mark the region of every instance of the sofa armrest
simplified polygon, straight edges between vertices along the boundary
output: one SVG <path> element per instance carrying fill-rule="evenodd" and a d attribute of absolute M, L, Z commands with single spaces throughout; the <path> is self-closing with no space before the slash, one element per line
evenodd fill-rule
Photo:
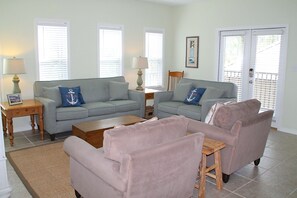
<path fill-rule="evenodd" d="M 104 157 L 104 153 L 94 147 L 83 140 L 75 136 L 69 136 L 64 142 L 64 151 L 74 160 L 79 163 L 85 168 L 90 171 L 95 175 L 105 182 L 118 190 L 122 191 L 126 191 L 127 180 L 122 177 L 119 172 L 119 163 L 108 159 Z"/>
<path fill-rule="evenodd" d="M 140 115 L 138 116 L 142 117 L 144 116 L 145 108 L 145 96 L 144 92 L 133 90 L 128 90 L 128 95 L 129 99 L 133 100 L 139 103 L 140 105 Z"/>
<path fill-rule="evenodd" d="M 211 125 L 195 120 L 189 118 L 185 118 L 189 120 L 188 127 L 188 129 L 187 127 L 189 133 L 193 133 L 202 132 L 206 137 L 217 140 L 221 141 L 231 146 L 235 146 L 237 144 L 238 138 L 237 136 L 230 133 L 230 131 Z"/>
<path fill-rule="evenodd" d="M 44 106 L 44 127 L 46 131 L 52 134 L 53 133 L 55 133 L 56 125 L 56 105 L 55 101 L 47 98 L 41 97 L 35 97 L 35 99 L 41 102 Z"/>
<path fill-rule="evenodd" d="M 218 98 L 216 99 L 208 99 L 203 101 L 201 105 L 201 121 L 203 121 L 204 122 L 207 115 L 209 111 L 214 104 L 218 102 L 224 103 L 225 102 L 232 101 L 236 101 L 236 99 L 234 98 Z"/>
<path fill-rule="evenodd" d="M 168 101 L 172 100 L 173 95 L 173 91 L 164 91 L 162 92 L 158 92 L 154 93 L 154 114 L 157 115 L 158 115 L 158 104 L 161 102 Z"/>

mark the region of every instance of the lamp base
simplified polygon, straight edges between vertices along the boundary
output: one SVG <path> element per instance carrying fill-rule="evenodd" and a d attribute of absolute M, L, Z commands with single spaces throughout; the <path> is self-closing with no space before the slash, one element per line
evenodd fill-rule
<path fill-rule="evenodd" d="M 139 91 L 143 91 L 145 89 L 143 87 L 139 86 L 135 89 Z"/>
<path fill-rule="evenodd" d="M 142 73 L 141 69 L 139 69 L 137 75 L 138 73 L 137 85 L 138 85 L 136 89 L 137 90 L 142 91 L 145 89 L 141 86 L 143 83 L 142 77 Z"/>
<path fill-rule="evenodd" d="M 21 93 L 21 91 L 19 85 L 19 81 L 20 81 L 18 76 L 15 74 L 12 81 L 14 84 L 13 90 L 13 94 L 17 93 Z"/>

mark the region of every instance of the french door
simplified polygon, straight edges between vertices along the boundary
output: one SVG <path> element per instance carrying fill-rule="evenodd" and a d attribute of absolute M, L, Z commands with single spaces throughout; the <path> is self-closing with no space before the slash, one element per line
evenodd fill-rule
<path fill-rule="evenodd" d="M 276 121 L 277 110 L 280 97 L 280 83 L 282 79 L 281 74 L 284 69 L 285 45 L 285 39 L 286 28 L 265 28 L 261 29 L 251 29 L 219 31 L 220 37 L 219 43 L 220 47 L 219 54 L 219 80 L 222 81 L 235 83 L 238 87 L 238 101 L 246 100 L 252 98 L 258 99 L 261 103 L 261 110 L 264 111 L 270 109 L 275 111 L 274 117 L 274 121 Z"/>

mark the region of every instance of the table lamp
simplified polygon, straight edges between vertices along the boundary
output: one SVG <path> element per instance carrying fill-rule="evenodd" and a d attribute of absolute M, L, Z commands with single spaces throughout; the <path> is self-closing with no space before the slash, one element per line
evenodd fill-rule
<path fill-rule="evenodd" d="M 3 74 L 13 74 L 14 76 L 12 82 L 14 83 L 13 92 L 14 93 L 21 93 L 21 91 L 19 85 L 20 78 L 16 75 L 19 74 L 24 74 L 25 72 L 24 61 L 22 58 L 18 58 L 12 57 L 14 58 L 8 58 L 3 60 Z"/>
<path fill-rule="evenodd" d="M 137 90 L 143 91 L 144 90 L 142 86 L 143 82 L 142 77 L 142 73 L 141 69 L 145 69 L 148 68 L 148 59 L 146 57 L 142 57 L 141 56 L 137 57 L 134 57 L 133 59 L 132 68 L 134 68 L 139 69 L 137 75 L 138 73 L 137 85 L 138 85 L 136 89 Z"/>

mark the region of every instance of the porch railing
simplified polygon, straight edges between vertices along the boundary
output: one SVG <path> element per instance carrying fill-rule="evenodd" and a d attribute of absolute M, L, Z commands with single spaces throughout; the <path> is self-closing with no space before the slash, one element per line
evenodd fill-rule
<path fill-rule="evenodd" d="M 277 87 L 278 75 L 277 73 L 261 72 L 255 72 L 253 93 L 254 97 L 258 99 L 261 103 L 261 108 L 264 109 L 270 109 L 274 110 L 275 108 L 276 103 Z M 228 82 L 232 82 L 236 84 L 238 87 L 238 101 L 242 101 L 242 92 L 241 88 L 242 82 L 242 72 L 234 71 L 225 71 L 224 76 L 225 76 L 224 81 Z"/>

